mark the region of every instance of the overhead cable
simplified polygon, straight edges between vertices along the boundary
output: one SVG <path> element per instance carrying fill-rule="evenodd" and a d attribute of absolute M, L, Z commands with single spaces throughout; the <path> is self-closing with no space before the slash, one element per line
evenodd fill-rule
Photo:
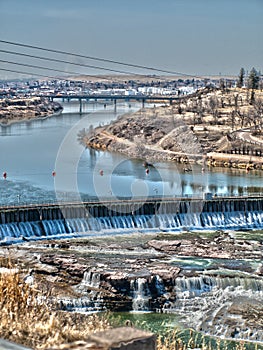
<path fill-rule="evenodd" d="M 157 67 L 152 67 L 130 63 L 127 63 L 119 61 L 103 58 L 91 56 L 80 54 L 70 52 L 61 50 L 46 48 L 38 46 L 21 43 L 10 41 L 4 40 L 0 40 L 0 43 L 2 43 L 21 47 L 39 50 L 47 52 L 52 52 L 52 53 L 68 55 L 75 57 L 93 60 L 114 64 L 130 67 L 142 69 L 169 74 L 176 75 L 193 77 L 200 78 L 200 77 L 186 73 L 171 71 L 172 70 L 167 70 L 161 69 Z"/>
<path fill-rule="evenodd" d="M 99 66 L 89 65 L 82 63 L 76 63 L 64 60 L 59 59 L 51 58 L 40 56 L 22 53 L 6 50 L 0 50 L 0 52 L 16 55 L 22 56 L 26 57 L 39 59 L 53 62 L 62 63 L 73 65 L 77 66 L 90 68 L 94 69 L 98 69 L 111 72 L 124 74 L 139 75 L 132 72 L 130 72 L 118 70 L 107 68 L 101 67 Z"/>

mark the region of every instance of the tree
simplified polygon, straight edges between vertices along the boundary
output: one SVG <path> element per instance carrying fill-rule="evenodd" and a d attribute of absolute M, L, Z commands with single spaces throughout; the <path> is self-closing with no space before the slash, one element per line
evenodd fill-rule
<path fill-rule="evenodd" d="M 224 91 L 226 87 L 226 85 L 224 79 L 221 78 L 219 82 L 219 84 L 221 91 Z"/>
<path fill-rule="evenodd" d="M 238 78 L 237 85 L 238 88 L 242 88 L 244 84 L 245 70 L 244 68 L 241 68 L 240 71 Z"/>
<path fill-rule="evenodd" d="M 213 115 L 215 124 L 217 124 L 218 114 L 218 101 L 217 97 L 211 96 L 209 99 L 209 106 L 211 114 Z"/>
<path fill-rule="evenodd" d="M 259 74 L 254 67 L 253 67 L 250 72 L 249 74 L 248 81 L 248 88 L 251 89 L 258 89 L 259 85 Z"/>
<path fill-rule="evenodd" d="M 262 126 L 263 106 L 263 99 L 259 98 L 255 98 L 253 102 L 253 109 L 252 114 L 256 121 L 255 120 L 255 124 L 258 124 L 258 128 L 259 132 L 262 132 Z"/>

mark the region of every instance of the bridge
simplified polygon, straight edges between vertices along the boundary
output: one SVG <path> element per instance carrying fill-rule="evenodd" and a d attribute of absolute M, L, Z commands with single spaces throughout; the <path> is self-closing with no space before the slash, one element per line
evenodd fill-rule
<path fill-rule="evenodd" d="M 132 101 L 142 101 L 142 108 L 144 108 L 146 101 L 157 102 L 162 102 L 167 101 L 171 105 L 175 100 L 179 100 L 190 95 L 180 96 L 174 96 L 168 95 L 170 96 L 150 95 L 125 95 L 91 94 L 78 94 L 74 95 L 64 94 L 39 94 L 38 97 L 45 97 L 52 101 L 56 99 L 61 99 L 64 101 L 79 100 L 79 113 L 82 114 L 83 112 L 83 101 L 96 101 L 100 100 L 107 101 L 112 101 L 114 104 L 115 111 L 117 107 L 117 100 Z M 106 107 L 106 104 L 103 106 Z"/>

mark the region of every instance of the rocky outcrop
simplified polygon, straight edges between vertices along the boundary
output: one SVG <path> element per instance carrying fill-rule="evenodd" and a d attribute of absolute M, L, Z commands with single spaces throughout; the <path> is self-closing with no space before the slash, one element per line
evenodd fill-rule
<path fill-rule="evenodd" d="M 62 106 L 56 102 L 52 102 L 47 99 L 38 97 L 33 97 L 29 98 L 25 98 L 5 99 L 1 100 L 0 105 L 0 124 L 5 125 L 21 121 L 25 121 L 38 118 L 42 118 L 56 114 L 62 112 Z"/>
<path fill-rule="evenodd" d="M 246 274 L 251 273 L 262 277 L 262 266 L 260 265 L 257 269 L 250 264 L 251 259 L 261 261 L 263 252 L 261 242 L 237 239 L 234 234 L 218 231 L 208 236 L 202 236 L 185 232 L 178 236 L 163 234 L 150 238 L 145 237 L 143 242 L 138 239 L 128 239 L 110 242 L 102 239 L 98 242 L 88 241 L 59 241 L 46 244 L 46 251 L 42 248 L 38 251 L 38 244 L 33 243 L 32 254 L 38 254 L 37 261 L 29 264 L 39 284 L 37 288 L 42 289 L 48 286 L 59 299 L 58 307 L 66 310 L 70 306 L 83 302 L 92 307 L 104 308 L 115 311 L 129 311 L 136 307 L 136 293 L 141 293 L 145 296 L 147 307 L 151 310 L 163 310 L 168 302 L 172 303 L 177 299 L 174 286 L 178 278 L 199 276 L 202 271 L 200 266 L 198 270 L 180 267 L 170 261 L 175 257 L 190 257 L 216 259 L 218 269 L 222 269 L 231 273 L 231 269 L 235 269 Z M 206 275 L 209 271 L 208 265 L 206 269 Z M 25 254 L 22 259 L 27 259 Z"/>
<path fill-rule="evenodd" d="M 156 350 L 156 337 L 153 333 L 147 332 L 131 327 L 120 327 L 92 334 L 86 339 L 82 341 L 78 341 L 68 344 L 64 344 L 47 349 L 49 350 L 112 350 L 152 350 Z M 19 350 L 24 350 L 22 349 L 16 349 Z"/>

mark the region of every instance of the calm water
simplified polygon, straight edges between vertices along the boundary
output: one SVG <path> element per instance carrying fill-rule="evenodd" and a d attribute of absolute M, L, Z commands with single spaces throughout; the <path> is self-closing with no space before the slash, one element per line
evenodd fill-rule
<path fill-rule="evenodd" d="M 86 114 L 80 115 L 78 111 L 78 104 L 66 104 L 63 114 L 42 120 L 38 120 L 16 124 L 6 127 L 0 127 L 0 172 L 7 171 L 7 180 L 0 178 L 1 204 L 14 204 L 25 202 L 52 201 L 57 197 L 64 200 L 97 197 L 118 198 L 136 196 L 144 197 L 153 196 L 182 196 L 200 195 L 204 192 L 210 192 L 225 195 L 244 195 L 262 191 L 261 172 L 253 172 L 247 174 L 243 171 L 224 169 L 208 169 L 202 174 L 200 166 L 191 166 L 191 172 L 183 172 L 185 166 L 171 163 L 154 163 L 154 167 L 150 167 L 150 171 L 147 175 L 142 160 L 130 160 L 119 154 L 113 154 L 86 149 L 79 144 L 77 135 L 83 128 L 87 129 L 108 123 L 122 114 L 134 111 L 141 107 L 141 104 L 119 103 L 116 112 L 111 104 L 105 109 L 102 104 L 97 103 L 86 105 L 84 110 Z M 52 177 L 52 170 L 56 170 L 56 176 Z"/>

